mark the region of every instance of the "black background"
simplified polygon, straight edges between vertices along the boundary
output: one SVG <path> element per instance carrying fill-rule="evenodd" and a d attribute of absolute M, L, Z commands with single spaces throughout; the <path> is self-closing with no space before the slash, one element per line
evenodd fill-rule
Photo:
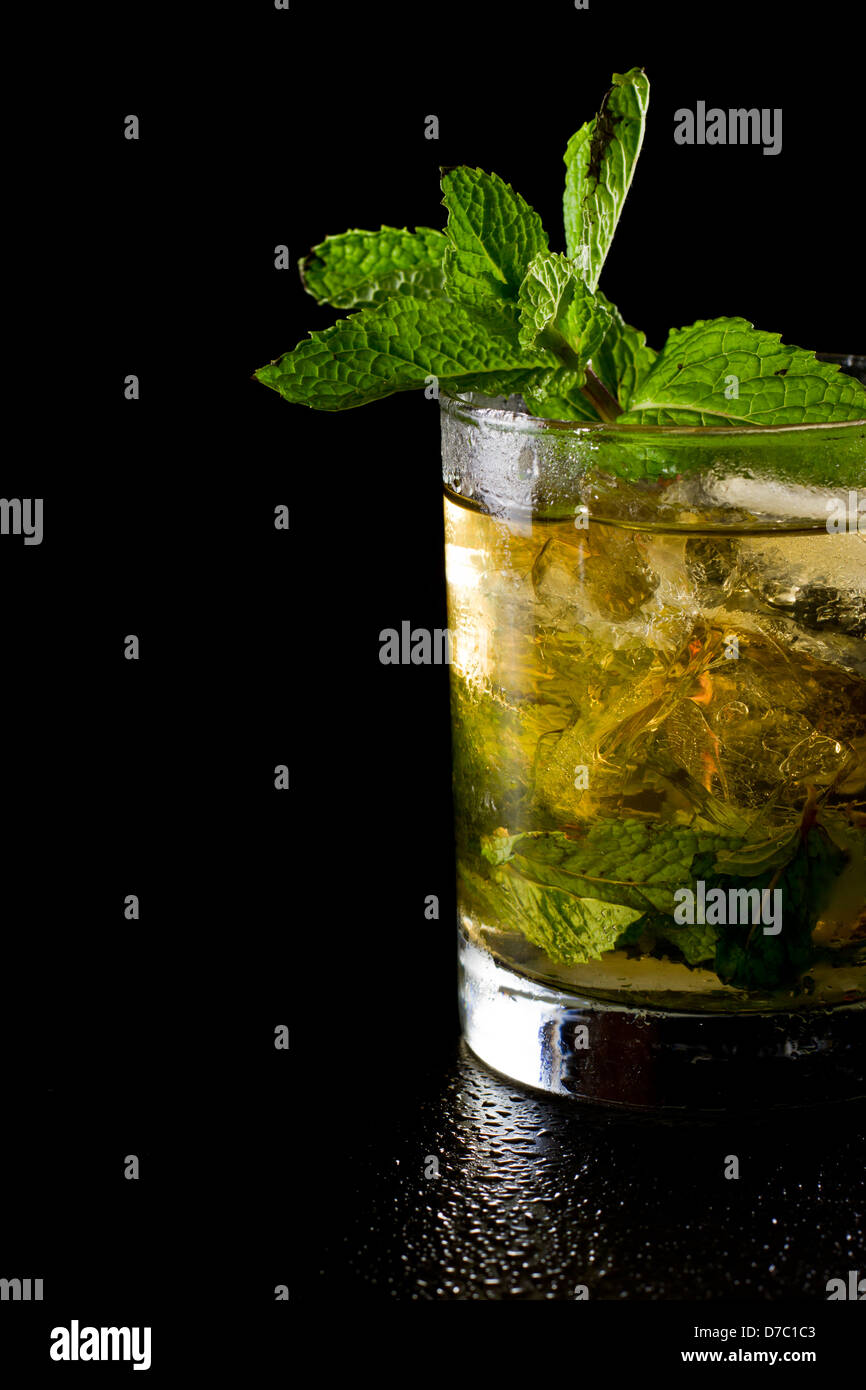
<path fill-rule="evenodd" d="M 5 1229 L 1 1275 L 45 1277 L 42 1308 L 3 1307 L 4 1333 L 27 1359 L 44 1357 L 49 1326 L 70 1321 L 153 1323 L 163 1365 L 185 1363 L 197 1308 L 222 1350 L 244 1331 L 262 1355 L 284 1356 L 288 1305 L 272 1301 L 277 1282 L 303 1302 L 338 1298 L 339 1260 L 317 1285 L 321 1225 L 341 1226 L 355 1155 L 372 1131 L 382 1149 L 456 1046 L 447 670 L 379 664 L 382 627 L 445 627 L 437 406 L 417 391 L 339 416 L 290 406 L 250 378 L 254 370 L 336 316 L 303 293 L 296 263 L 317 240 L 350 227 L 443 225 L 437 166 L 462 162 L 499 172 L 541 212 L 553 249 L 561 249 L 562 154 L 569 135 L 594 112 L 613 72 L 644 64 L 653 85 L 645 148 L 603 278 L 605 291 L 658 348 L 670 326 L 738 312 L 802 347 L 862 351 L 861 96 L 851 60 L 863 33 L 858 5 L 793 12 L 783 5 L 573 4 L 417 6 L 292 4 L 284 13 L 263 2 L 181 15 L 160 4 L 73 27 L 65 102 L 34 104 L 34 163 L 46 217 L 24 208 L 18 230 L 62 251 L 39 277 L 37 368 L 16 382 L 25 441 L 4 467 L 4 494 L 45 496 L 45 543 L 37 548 L 3 537 L 3 1056 Z M 783 108 L 783 152 L 674 144 L 674 111 L 697 104 Z M 123 897 L 141 894 L 141 922 L 124 922 Z M 275 764 L 290 765 L 291 791 L 273 791 Z M 142 1180 L 124 1181 L 123 1157 L 139 1154 Z M 126 634 L 140 635 L 141 661 L 123 660 Z M 141 401 L 123 400 L 126 374 L 141 377 Z M 274 1051 L 273 1029 L 291 1027 L 290 1052 Z M 290 532 L 273 530 L 276 505 L 290 506 Z M 141 140 L 123 139 L 127 114 L 140 116 Z M 424 920 L 426 895 L 439 895 L 440 921 Z M 110 62 L 93 57 L 97 32 L 112 46 Z M 279 244 L 289 246 L 290 271 L 273 268 Z M 439 116 L 439 141 L 424 139 L 427 115 Z"/>

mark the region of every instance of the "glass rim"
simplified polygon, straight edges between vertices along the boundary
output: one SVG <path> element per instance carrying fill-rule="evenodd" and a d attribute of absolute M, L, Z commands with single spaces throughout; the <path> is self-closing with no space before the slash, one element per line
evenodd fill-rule
<path fill-rule="evenodd" d="M 853 432 L 866 426 L 866 417 L 840 421 L 770 425 L 746 425 L 724 426 L 636 424 L 619 425 L 615 422 L 550 419 L 503 407 L 480 405 L 457 393 L 450 393 L 440 388 L 439 397 L 440 407 L 456 418 L 528 433 L 553 432 L 579 435 L 612 434 L 625 439 L 647 436 L 656 439 L 664 437 L 741 439 L 748 440 L 806 433 L 818 434 L 836 431 Z"/>

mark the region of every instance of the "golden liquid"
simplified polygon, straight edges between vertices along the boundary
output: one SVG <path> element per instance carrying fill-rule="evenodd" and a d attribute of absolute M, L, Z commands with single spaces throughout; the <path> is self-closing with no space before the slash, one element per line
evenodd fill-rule
<path fill-rule="evenodd" d="M 516 522 L 490 517 L 447 491 L 445 505 L 460 913 L 467 934 L 516 970 L 571 991 L 640 1006 L 694 1009 L 785 1008 L 844 1003 L 866 997 L 866 537 L 860 533 L 658 533 L 592 521 Z M 636 818 L 664 825 L 717 828 L 730 813 L 752 827 L 749 838 L 759 840 L 799 820 L 817 805 L 845 829 L 847 862 L 824 903 L 813 933 L 816 955 L 799 977 L 773 989 L 722 984 L 711 960 L 694 966 L 650 940 L 575 965 L 558 962 L 514 928 L 493 918 L 467 886 L 490 875 L 490 864 L 479 851 L 483 835 L 555 829 L 577 839 L 601 817 Z"/>

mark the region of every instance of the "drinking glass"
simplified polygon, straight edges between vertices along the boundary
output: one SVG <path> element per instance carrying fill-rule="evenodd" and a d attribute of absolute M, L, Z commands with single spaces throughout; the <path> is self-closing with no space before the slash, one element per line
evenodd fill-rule
<path fill-rule="evenodd" d="M 549 1092 L 611 1104 L 673 1110 L 804 1104 L 866 1095 L 866 421 L 739 429 L 598 425 L 536 419 L 524 412 L 520 399 L 441 396 L 457 864 L 460 1011 L 467 1043 L 493 1070 Z"/>

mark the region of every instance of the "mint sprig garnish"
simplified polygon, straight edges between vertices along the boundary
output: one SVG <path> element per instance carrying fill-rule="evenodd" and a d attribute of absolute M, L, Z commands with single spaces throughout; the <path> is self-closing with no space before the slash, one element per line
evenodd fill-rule
<path fill-rule="evenodd" d="M 567 145 L 563 207 L 567 253 L 551 252 L 540 218 L 525 199 L 498 175 L 462 166 L 442 170 L 443 203 L 448 212 L 445 230 L 386 228 L 325 237 L 300 264 L 304 286 L 319 302 L 357 311 L 254 373 L 257 379 L 292 401 L 322 410 L 346 410 L 397 392 L 423 387 L 434 376 L 448 392 L 479 391 L 489 396 L 520 394 L 531 412 L 544 418 L 631 425 L 750 426 L 841 422 L 866 418 L 866 390 L 855 378 L 739 318 L 723 318 L 673 330 L 658 356 L 597 286 L 634 174 L 644 135 L 650 87 L 642 68 L 622 74 L 616 74 L 596 116 L 577 131 Z"/>
<path fill-rule="evenodd" d="M 582 267 L 589 287 L 595 290 L 631 183 L 643 140 L 649 96 L 649 83 L 642 69 L 634 68 L 624 75 L 614 74 L 597 116 L 580 128 L 569 140 L 565 156 L 566 184 L 563 207 L 567 250 L 569 257 Z"/>
<path fill-rule="evenodd" d="M 569 258 L 557 253 L 539 252 L 530 263 L 518 294 L 520 316 L 519 341 L 527 349 L 547 351 L 557 358 L 561 366 L 544 374 L 525 388 L 525 395 L 547 415 L 552 409 L 568 418 L 610 418 L 616 413 L 617 403 L 590 371 L 588 364 L 601 347 L 612 321 L 610 309 L 591 291 Z"/>
<path fill-rule="evenodd" d="M 671 330 L 667 343 L 650 370 L 631 390 L 627 410 L 619 423 L 723 426 L 836 422 L 863 416 L 866 393 L 857 379 L 840 373 L 834 365 L 818 361 L 812 352 L 781 344 L 781 335 L 761 331 L 742 318 L 700 320 L 688 328 Z"/>
<path fill-rule="evenodd" d="M 546 251 L 548 242 L 539 216 L 518 193 L 496 175 L 473 169 L 461 167 L 442 171 L 443 203 L 448 211 L 445 259 L 446 292 L 451 299 L 482 308 L 490 301 L 514 307 L 528 266 L 538 252 Z"/>
<path fill-rule="evenodd" d="M 300 264 L 302 282 L 309 293 L 319 302 L 341 308 L 378 304 L 399 294 L 425 298 L 442 295 L 444 283 L 444 259 L 447 241 L 443 232 L 424 227 L 417 228 L 415 232 L 383 226 L 377 231 L 352 231 L 329 237 L 313 248 Z"/>
<path fill-rule="evenodd" d="M 547 347 L 577 371 L 582 370 L 601 346 L 611 322 L 611 313 L 593 293 L 565 255 L 543 252 L 535 256 L 529 265 L 519 290 L 518 298 L 520 313 L 519 342 L 526 348 Z"/>
<path fill-rule="evenodd" d="M 656 352 L 647 345 L 644 334 L 625 323 L 619 311 L 600 291 L 596 291 L 596 298 L 611 314 L 611 323 L 600 347 L 592 357 L 592 367 L 606 388 L 618 401 L 621 407 L 625 410 L 637 387 L 649 373 L 657 356 Z"/>
<path fill-rule="evenodd" d="M 505 323 L 444 299 L 401 297 L 359 312 L 325 330 L 313 333 L 296 350 L 257 372 L 258 379 L 280 392 L 286 399 L 322 410 L 340 410 L 359 406 L 396 392 L 421 387 L 430 376 L 459 377 L 543 366 L 541 355 L 520 348 L 515 327 L 510 334 Z"/>

